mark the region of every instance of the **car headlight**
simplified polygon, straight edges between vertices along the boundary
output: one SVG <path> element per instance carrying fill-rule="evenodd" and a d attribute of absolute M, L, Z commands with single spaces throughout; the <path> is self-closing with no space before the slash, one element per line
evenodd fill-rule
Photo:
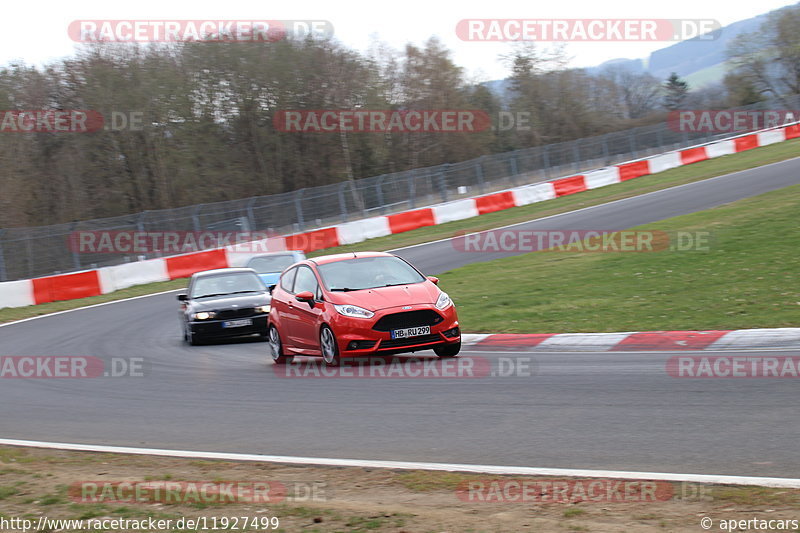
<path fill-rule="evenodd" d="M 197 320 L 207 320 L 215 317 L 216 313 L 212 311 L 208 311 L 210 312 L 201 312 L 195 313 L 193 314 L 193 318 Z"/>
<path fill-rule="evenodd" d="M 261 313 L 266 314 L 270 313 L 271 307 L 271 305 L 264 305 L 260 306 L 256 306 L 255 308 L 255 312 L 257 313 Z"/>
<path fill-rule="evenodd" d="M 363 318 L 367 319 L 373 317 L 374 313 L 370 311 L 360 307 L 348 304 L 334 304 L 335 309 L 342 315 L 349 317 L 358 318 Z"/>
<path fill-rule="evenodd" d="M 445 309 L 451 305 L 452 305 L 452 301 L 447 293 L 441 291 L 439 295 L 435 304 L 435 307 L 439 309 Z"/>

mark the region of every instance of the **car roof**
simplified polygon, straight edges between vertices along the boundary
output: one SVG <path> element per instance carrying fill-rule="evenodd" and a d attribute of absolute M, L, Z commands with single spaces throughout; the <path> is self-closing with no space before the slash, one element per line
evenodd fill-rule
<path fill-rule="evenodd" d="M 366 252 L 354 252 L 328 255 L 316 257 L 308 260 L 319 265 L 357 258 L 378 257 L 396 257 L 395 255 L 386 252 L 368 251 Z"/>
<path fill-rule="evenodd" d="M 215 269 L 198 272 L 193 274 L 193 277 L 203 277 L 222 274 L 239 273 L 247 272 L 248 273 L 256 273 L 254 269 L 243 267 L 232 268 L 225 268 Z"/>

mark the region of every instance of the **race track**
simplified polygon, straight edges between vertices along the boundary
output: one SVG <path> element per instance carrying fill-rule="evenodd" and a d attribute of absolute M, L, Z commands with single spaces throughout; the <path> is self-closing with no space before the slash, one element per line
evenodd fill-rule
<path fill-rule="evenodd" d="M 671 353 L 505 353 L 464 350 L 462 356 L 488 359 L 494 365 L 501 357 L 529 362 L 536 371 L 527 376 L 444 379 L 325 379 L 280 377 L 267 362 L 267 344 L 255 340 L 190 348 L 181 341 L 175 294 L 161 294 L 0 327 L 0 355 L 73 355 L 145 359 L 145 377 L 78 379 L 3 379 L 0 383 L 0 438 L 284 455 L 598 469 L 788 477 L 800 477 L 795 451 L 800 417 L 795 407 L 797 380 L 691 380 L 670 378 L 663 369 Z M 703 209 L 800 182 L 800 159 L 789 161 L 521 225 L 517 229 L 621 229 Z M 437 274 L 476 260 L 494 260 L 494 254 L 463 254 L 444 241 L 398 251 L 428 274 Z"/>

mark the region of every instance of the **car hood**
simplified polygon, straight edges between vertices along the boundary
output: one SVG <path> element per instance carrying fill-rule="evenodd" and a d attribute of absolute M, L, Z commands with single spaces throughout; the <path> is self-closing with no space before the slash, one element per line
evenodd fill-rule
<path fill-rule="evenodd" d="M 344 292 L 331 292 L 331 302 L 337 304 L 350 304 L 359 306 L 372 311 L 378 311 L 386 308 L 418 304 L 435 304 L 441 290 L 430 281 L 412 284 Z"/>
<path fill-rule="evenodd" d="M 220 297 L 206 298 L 191 301 L 191 308 L 194 312 L 224 309 L 229 309 L 235 306 L 241 308 L 253 307 L 263 305 L 268 305 L 271 301 L 271 296 L 267 293 L 260 293 L 258 294 L 246 294 Z"/>

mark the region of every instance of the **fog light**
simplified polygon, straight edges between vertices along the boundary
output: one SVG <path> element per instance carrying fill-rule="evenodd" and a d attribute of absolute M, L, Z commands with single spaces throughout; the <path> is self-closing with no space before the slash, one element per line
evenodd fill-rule
<path fill-rule="evenodd" d="M 376 341 L 364 340 L 360 340 L 358 341 L 353 341 L 349 342 L 347 346 L 347 350 L 359 350 L 368 349 L 373 347 Z"/>
<path fill-rule="evenodd" d="M 450 329 L 443 332 L 444 337 L 453 338 L 458 337 L 460 333 L 459 327 L 455 327 L 455 328 Z"/>

